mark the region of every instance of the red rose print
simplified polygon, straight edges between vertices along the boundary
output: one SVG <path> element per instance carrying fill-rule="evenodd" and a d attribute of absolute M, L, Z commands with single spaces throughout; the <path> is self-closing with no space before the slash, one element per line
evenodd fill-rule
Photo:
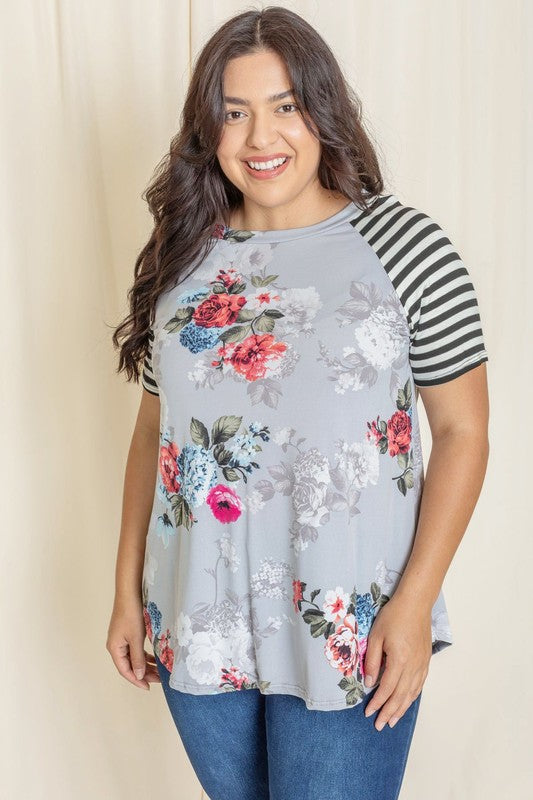
<path fill-rule="evenodd" d="M 146 607 L 143 607 L 143 615 L 146 631 L 148 638 L 152 642 L 153 640 L 153 635 L 151 623 L 151 619 Z"/>
<path fill-rule="evenodd" d="M 160 642 L 160 648 L 159 657 L 161 661 L 168 670 L 172 672 L 174 661 L 174 653 L 168 642 L 170 635 L 170 631 L 167 627 L 166 633 L 161 637 Z"/>
<path fill-rule="evenodd" d="M 212 236 L 215 238 L 222 239 L 224 235 L 225 229 L 226 226 L 220 223 L 217 223 L 214 227 L 212 232 Z"/>
<path fill-rule="evenodd" d="M 220 269 L 216 279 L 215 279 L 214 283 L 220 282 L 228 289 L 232 287 L 236 283 L 242 282 L 242 276 L 236 272 L 235 268 L 231 268 L 228 270 Z"/>
<path fill-rule="evenodd" d="M 246 302 L 246 298 L 242 295 L 230 294 L 212 294 L 201 303 L 194 311 L 192 318 L 197 325 L 205 327 L 222 327 L 234 322 L 238 314 L 242 307 Z"/>
<path fill-rule="evenodd" d="M 373 441 L 374 444 L 378 445 L 383 437 L 383 433 L 380 431 L 378 426 L 379 422 L 379 414 L 377 420 L 370 423 L 366 423 L 369 429 L 366 433 L 366 437 L 368 441 Z"/>
<path fill-rule="evenodd" d="M 261 304 L 270 304 L 272 300 L 279 300 L 281 295 L 276 295 L 272 296 L 269 292 L 263 292 L 258 294 L 257 294 L 255 299 Z"/>
<path fill-rule="evenodd" d="M 247 380 L 253 381 L 265 376 L 269 360 L 279 359 L 286 349 L 286 344 L 282 342 L 277 342 L 272 334 L 254 335 L 248 337 L 241 342 L 234 345 L 230 360 L 235 371 L 245 376 Z"/>
<path fill-rule="evenodd" d="M 240 690 L 246 687 L 246 677 L 239 671 L 237 667 L 233 666 L 230 669 L 222 668 L 222 674 L 223 676 L 219 686 L 230 685 L 236 690 Z"/>
<path fill-rule="evenodd" d="M 387 433 L 389 453 L 392 457 L 401 453 L 405 453 L 409 452 L 411 440 L 411 432 L 412 426 L 410 416 L 403 410 L 398 410 L 393 414 L 391 418 L 387 423 Z"/>
<path fill-rule="evenodd" d="M 294 607 L 296 612 L 299 613 L 298 601 L 300 601 L 303 599 L 302 582 L 296 579 L 292 581 L 293 587 L 293 601 Z"/>
<path fill-rule="evenodd" d="M 181 484 L 179 480 L 179 468 L 176 460 L 179 454 L 179 450 L 176 444 L 173 442 L 166 446 L 160 447 L 159 464 L 159 470 L 163 484 L 171 494 L 179 491 Z"/>

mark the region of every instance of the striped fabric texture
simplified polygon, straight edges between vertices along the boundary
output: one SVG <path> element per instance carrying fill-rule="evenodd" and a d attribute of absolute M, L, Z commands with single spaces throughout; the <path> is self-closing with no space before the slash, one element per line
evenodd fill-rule
<path fill-rule="evenodd" d="M 476 294 L 466 267 L 447 236 L 439 225 L 425 213 L 401 203 L 394 195 L 381 198 L 379 204 L 369 213 L 363 212 L 350 222 L 374 250 L 394 286 L 406 313 L 410 331 L 410 359 L 415 385 L 430 386 L 451 380 L 488 359 L 484 344 Z"/>

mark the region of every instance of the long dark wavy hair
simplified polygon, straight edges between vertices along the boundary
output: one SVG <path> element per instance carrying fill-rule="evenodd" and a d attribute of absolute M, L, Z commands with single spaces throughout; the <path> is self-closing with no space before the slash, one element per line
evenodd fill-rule
<path fill-rule="evenodd" d="M 259 10 L 246 11 L 229 19 L 209 39 L 197 57 L 180 119 L 180 129 L 171 140 L 169 151 L 158 164 L 150 184 L 143 194 L 154 220 L 152 234 L 135 261 L 133 284 L 127 293 L 131 313 L 113 330 L 113 345 L 120 350 L 117 372 L 126 371 L 127 380 L 139 381 L 143 359 L 147 352 L 157 297 L 190 275 L 217 242 L 212 233 L 216 224 L 229 221 L 231 212 L 243 204 L 243 193 L 229 181 L 221 169 L 216 156 L 225 121 L 223 90 L 224 70 L 230 59 L 265 50 L 275 52 L 284 63 L 306 126 L 315 135 L 305 114 L 309 115 L 318 130 L 321 152 L 318 176 L 324 189 L 338 191 L 364 209 L 370 209 L 383 190 L 383 181 L 376 153 L 363 124 L 361 102 L 346 80 L 332 51 L 316 30 L 299 15 L 283 7 L 270 6 Z"/>

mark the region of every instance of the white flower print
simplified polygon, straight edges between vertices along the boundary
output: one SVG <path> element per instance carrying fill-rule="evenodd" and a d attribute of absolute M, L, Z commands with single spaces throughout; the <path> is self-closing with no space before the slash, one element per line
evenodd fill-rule
<path fill-rule="evenodd" d="M 373 387 L 378 379 L 380 371 L 392 370 L 393 374 L 407 362 L 409 350 L 409 328 L 400 302 L 394 290 L 383 297 L 381 290 L 374 284 L 368 285 L 362 282 L 352 281 L 349 288 L 349 298 L 337 310 L 337 321 L 340 329 L 353 324 L 355 345 L 345 345 L 342 349 L 342 358 L 335 356 L 324 341 L 318 341 L 319 354 L 316 361 L 322 361 L 331 371 L 330 378 L 334 383 L 334 388 L 337 394 L 345 394 L 347 390 L 356 391 Z"/>
<path fill-rule="evenodd" d="M 146 550 L 146 559 L 144 569 L 144 579 L 148 585 L 153 585 L 158 566 L 158 562 L 154 555 L 147 547 Z"/>
<path fill-rule="evenodd" d="M 185 661 L 187 669 L 190 675 L 198 684 L 208 685 L 219 684 L 222 668 L 227 666 L 231 657 L 231 647 L 229 639 L 225 638 L 214 632 L 198 631 L 193 636 L 188 648 L 188 653 Z"/>
<path fill-rule="evenodd" d="M 229 567 L 232 572 L 236 572 L 240 563 L 240 558 L 237 553 L 236 546 L 229 533 L 224 533 L 217 541 L 221 556 L 224 558 L 225 567 Z"/>
<path fill-rule="evenodd" d="M 348 443 L 341 439 L 336 442 L 338 451 L 335 455 L 336 465 L 332 466 L 328 458 L 315 447 L 302 451 L 301 446 L 306 437 L 297 438 L 297 430 L 289 427 L 276 430 L 272 438 L 286 452 L 293 447 L 299 452 L 291 463 L 283 462 L 266 467 L 273 480 L 260 479 L 253 488 L 260 492 L 264 502 L 271 500 L 277 493 L 290 497 L 294 511 L 294 516 L 289 529 L 291 547 L 297 555 L 307 548 L 309 543 L 317 540 L 319 529 L 330 521 L 332 512 L 346 512 L 349 520 L 360 511 L 357 506 L 361 491 L 370 484 L 376 484 L 379 477 L 379 454 L 374 444 L 367 441 Z"/>
<path fill-rule="evenodd" d="M 272 435 L 272 440 L 280 446 L 289 442 L 291 437 L 294 434 L 295 430 L 289 427 L 285 427 L 275 431 Z"/>
<path fill-rule="evenodd" d="M 190 617 L 182 611 L 181 611 L 176 620 L 175 627 L 175 635 L 179 645 L 186 646 L 192 639 L 192 630 Z"/>
<path fill-rule="evenodd" d="M 337 468 L 342 472 L 349 484 L 358 489 L 362 489 L 370 484 L 376 484 L 379 477 L 379 453 L 374 444 L 368 441 L 348 443 L 341 440 L 336 444 L 341 451 L 334 454 L 337 462 Z"/>
<path fill-rule="evenodd" d="M 350 603 L 350 594 L 344 591 L 342 587 L 338 586 L 333 590 L 326 591 L 324 602 L 322 608 L 324 612 L 324 618 L 329 621 L 337 623 L 341 621 L 346 616 L 348 607 Z"/>
<path fill-rule="evenodd" d="M 253 658 L 254 649 L 253 644 L 253 637 L 245 621 L 242 618 L 237 621 L 228 638 L 229 649 L 231 654 L 230 659 L 230 664 L 226 665 L 236 667 L 251 677 L 255 677 L 255 668 Z"/>
<path fill-rule="evenodd" d="M 294 463 L 293 468 L 295 478 L 297 482 L 305 482 L 309 479 L 313 480 L 317 483 L 328 484 L 332 481 L 329 472 L 329 462 L 326 456 L 322 455 L 316 447 L 313 447 L 298 456 Z"/>
<path fill-rule="evenodd" d="M 378 306 L 372 310 L 368 318 L 363 321 L 354 331 L 355 338 L 363 355 L 370 364 L 380 370 L 388 369 L 400 355 L 404 346 L 405 339 L 403 319 L 396 308 L 390 304 Z"/>
<path fill-rule="evenodd" d="M 252 489 L 246 497 L 245 495 L 242 499 L 244 505 L 249 513 L 255 514 L 263 508 L 265 504 L 262 495 L 258 490 Z"/>
<path fill-rule="evenodd" d="M 271 557 L 267 559 L 261 559 L 261 563 L 259 571 L 251 575 L 250 583 L 252 595 L 264 597 L 268 597 L 272 599 L 286 599 L 288 596 L 286 578 L 293 575 L 292 567 L 287 562 L 279 562 Z"/>
<path fill-rule="evenodd" d="M 283 622 L 282 618 L 278 616 L 276 617 L 269 616 L 266 621 L 266 625 L 270 628 L 272 628 L 276 630 L 280 629 L 283 623 Z"/>
<path fill-rule="evenodd" d="M 314 331 L 311 322 L 323 304 L 314 286 L 304 288 L 292 288 L 286 289 L 281 292 L 281 298 L 276 307 L 285 315 L 279 322 L 281 328 L 285 336 L 293 333 L 297 337 L 301 331 L 308 335 Z"/>
<path fill-rule="evenodd" d="M 292 500 L 297 522 L 303 526 L 309 526 L 313 528 L 317 528 L 329 519 L 329 509 L 327 503 L 327 492 L 328 488 L 326 484 L 316 482 L 313 478 L 309 478 L 302 481 L 296 481 L 292 494 Z"/>

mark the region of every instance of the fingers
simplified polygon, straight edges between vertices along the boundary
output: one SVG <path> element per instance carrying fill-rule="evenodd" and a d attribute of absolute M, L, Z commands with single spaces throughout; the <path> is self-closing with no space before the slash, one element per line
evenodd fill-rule
<path fill-rule="evenodd" d="M 394 661 L 389 662 L 389 658 L 379 686 L 365 709 L 365 716 L 370 716 L 379 708 L 381 709 L 375 721 L 375 728 L 380 732 L 387 723 L 392 728 L 396 724 L 420 693 L 428 670 L 420 668 L 414 671 L 408 668 L 407 661 L 398 658 Z"/>
<path fill-rule="evenodd" d="M 365 685 L 368 687 L 372 686 L 378 679 L 380 670 L 385 658 L 385 654 L 383 650 L 383 638 L 378 633 L 376 628 L 372 633 L 373 635 L 369 636 L 364 661 Z"/>
<path fill-rule="evenodd" d="M 144 643 L 135 638 L 130 644 L 130 656 L 131 666 L 136 677 L 140 681 L 142 681 L 144 677 L 146 669 L 146 660 L 143 645 Z"/>
<path fill-rule="evenodd" d="M 119 673 L 127 680 L 140 688 L 150 689 L 147 673 L 153 678 L 152 682 L 156 681 L 153 671 L 153 665 L 147 666 L 147 655 L 143 648 L 143 643 L 141 642 L 140 646 L 133 643 L 131 645 L 126 642 L 117 646 L 108 645 L 107 648 Z"/>
<path fill-rule="evenodd" d="M 365 710 L 365 716 L 370 716 L 387 701 L 387 705 L 382 710 L 375 723 L 376 730 L 381 730 L 384 726 L 397 707 L 396 701 L 399 684 L 401 687 L 400 692 L 403 692 L 403 684 L 399 683 L 403 675 L 403 664 L 398 660 L 393 662 L 387 657 L 385 669 L 382 676 L 380 684 L 367 706 Z"/>
<path fill-rule="evenodd" d="M 416 688 L 419 684 L 413 684 L 412 677 L 403 673 L 395 688 L 389 695 L 380 712 L 375 721 L 375 728 L 380 732 L 388 722 L 390 728 L 395 725 L 412 703 L 418 696 L 420 689 Z M 372 698 L 373 711 L 375 707 L 373 704 L 374 698 Z M 368 706 L 365 713 L 365 716 L 368 710 Z"/>

